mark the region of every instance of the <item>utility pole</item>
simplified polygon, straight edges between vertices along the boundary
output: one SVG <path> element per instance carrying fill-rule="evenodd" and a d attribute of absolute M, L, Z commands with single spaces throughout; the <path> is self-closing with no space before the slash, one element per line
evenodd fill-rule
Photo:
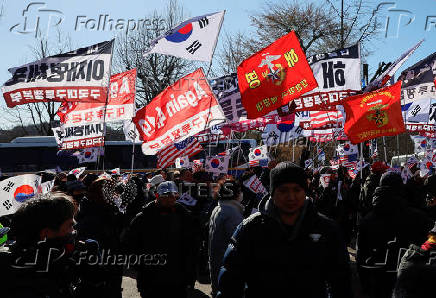
<path fill-rule="evenodd" d="M 341 37 L 341 41 L 340 48 L 344 48 L 344 0 L 341 0 L 341 27 L 340 31 Z"/>

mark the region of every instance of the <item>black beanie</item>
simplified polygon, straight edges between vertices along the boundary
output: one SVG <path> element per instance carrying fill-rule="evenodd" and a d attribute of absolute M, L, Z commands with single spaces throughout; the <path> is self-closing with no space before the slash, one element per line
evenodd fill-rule
<path fill-rule="evenodd" d="M 281 185 L 287 183 L 295 183 L 299 185 L 307 191 L 308 190 L 307 177 L 304 169 L 295 164 L 291 162 L 280 162 L 276 167 L 271 170 L 270 175 L 270 191 L 271 195 L 273 194 L 275 189 Z"/>
<path fill-rule="evenodd" d="M 400 173 L 394 172 L 387 172 L 383 174 L 380 179 L 379 186 L 385 186 L 392 187 L 396 188 L 397 187 L 401 188 L 403 185 L 403 181 Z"/>

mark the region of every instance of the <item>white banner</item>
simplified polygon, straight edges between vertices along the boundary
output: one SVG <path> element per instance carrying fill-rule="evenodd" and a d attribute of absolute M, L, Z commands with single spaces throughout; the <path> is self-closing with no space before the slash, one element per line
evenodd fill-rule
<path fill-rule="evenodd" d="M 257 177 L 256 175 L 252 175 L 250 178 L 244 181 L 243 180 L 243 185 L 249 189 L 256 194 L 266 195 L 268 193 L 264 186 L 263 186 L 261 182 Z"/>
<path fill-rule="evenodd" d="M 53 128 L 54 135 L 59 146 L 60 150 L 66 150 L 81 149 L 86 148 L 104 146 L 105 127 L 103 123 L 93 123 L 95 124 L 78 125 L 74 125 L 62 126 L 57 128 Z"/>
<path fill-rule="evenodd" d="M 109 85 L 111 56 L 112 56 L 112 47 L 114 40 L 96 44 L 88 47 L 82 48 L 66 53 L 48 57 L 37 61 L 13 68 L 8 71 L 13 75 L 4 85 L 2 89 L 6 104 L 11 108 L 15 106 L 34 102 L 55 101 L 62 101 L 98 102 L 102 103 L 106 102 L 108 85 Z"/>
<path fill-rule="evenodd" d="M 307 58 L 307 60 L 313 72 L 315 78 L 318 84 L 318 87 L 298 98 L 293 101 L 296 105 L 296 110 L 319 110 L 327 105 L 337 105 L 345 98 L 361 90 L 361 85 L 360 54 L 359 43 L 351 47 L 337 50 L 330 53 L 318 54 Z"/>

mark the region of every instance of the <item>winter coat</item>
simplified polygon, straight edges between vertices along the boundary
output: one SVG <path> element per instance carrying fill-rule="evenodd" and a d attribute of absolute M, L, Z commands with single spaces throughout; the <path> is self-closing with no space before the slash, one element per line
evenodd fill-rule
<path fill-rule="evenodd" d="M 400 277 L 403 272 L 413 266 L 420 265 L 430 265 L 435 266 L 435 262 L 434 258 L 435 252 L 421 249 L 418 245 L 411 244 L 405 253 L 402 257 L 398 270 L 397 276 Z"/>
<path fill-rule="evenodd" d="M 105 297 L 121 297 L 121 287 L 123 270 L 123 266 L 122 262 L 113 264 L 113 260 L 117 254 L 121 253 L 121 234 L 124 224 L 124 220 L 123 216 L 116 207 L 94 202 L 84 198 L 81 202 L 79 211 L 76 217 L 77 223 L 75 227 L 77 231 L 77 238 L 82 240 L 92 239 L 98 241 L 100 252 L 105 259 L 103 261 L 102 271 L 107 284 L 105 288 L 106 292 Z"/>
<path fill-rule="evenodd" d="M 0 256 L 0 263 L 1 297 L 14 298 L 44 298 L 48 297 L 55 298 L 66 298 L 73 297 L 73 281 L 75 276 L 74 271 L 77 268 L 74 261 L 62 253 L 61 249 L 53 248 L 46 242 L 41 242 L 34 247 L 25 247 L 27 248 L 14 247 L 10 250 L 1 247 Z"/>
<path fill-rule="evenodd" d="M 363 184 L 362 190 L 359 199 L 359 210 L 362 216 L 365 216 L 372 208 L 373 195 L 375 190 L 379 185 L 382 174 L 380 173 L 370 173 L 370 175 L 368 176 Z"/>
<path fill-rule="evenodd" d="M 145 292 L 151 289 L 155 289 L 160 287 L 177 288 L 185 287 L 190 284 L 194 273 L 194 259 L 198 234 L 198 225 L 194 225 L 194 221 L 192 216 L 186 208 L 180 204 L 176 203 L 173 209 L 164 209 L 160 207 L 156 201 L 152 201 L 144 207 L 143 211 L 138 214 L 131 222 L 123 238 L 123 244 L 127 253 L 141 256 L 136 264 L 132 264 L 138 273 L 137 278 L 137 287 L 140 292 Z"/>
<path fill-rule="evenodd" d="M 218 282 L 218 275 L 226 249 L 233 234 L 235 229 L 243 220 L 243 207 L 237 200 L 222 200 L 218 202 L 218 206 L 213 211 L 210 219 L 209 230 L 209 263 L 212 288 L 212 292 L 216 293 Z"/>
<path fill-rule="evenodd" d="M 395 284 L 399 253 L 413 243 L 418 245 L 425 241 L 427 233 L 433 226 L 433 222 L 421 211 L 406 206 L 406 201 L 403 188 L 399 187 L 384 187 L 377 187 L 373 196 L 373 210 L 366 215 L 361 221 L 358 229 L 357 248 L 358 246 L 356 260 L 363 290 L 374 297 L 385 297 L 390 294 Z"/>
<path fill-rule="evenodd" d="M 284 225 L 271 198 L 265 197 L 259 205 L 259 211 L 243 221 L 236 229 L 225 255 L 219 278 L 219 292 L 217 297 L 244 297 L 248 298 L 257 297 L 328 297 L 351 297 L 350 284 L 349 257 L 343 240 L 338 227 L 334 222 L 316 212 L 308 199 L 306 201 L 296 222 L 292 227 Z"/>

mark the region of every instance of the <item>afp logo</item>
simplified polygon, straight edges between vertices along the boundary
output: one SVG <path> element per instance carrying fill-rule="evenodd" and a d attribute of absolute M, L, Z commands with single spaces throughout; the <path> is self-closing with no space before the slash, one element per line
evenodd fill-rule
<path fill-rule="evenodd" d="M 21 22 L 14 25 L 10 27 L 9 31 L 14 33 L 21 34 L 33 34 L 35 38 L 42 35 L 48 36 L 50 29 L 53 29 L 58 26 L 63 22 L 64 18 L 64 14 L 60 11 L 47 8 L 46 3 L 42 2 L 31 2 L 22 12 L 23 18 Z"/>

